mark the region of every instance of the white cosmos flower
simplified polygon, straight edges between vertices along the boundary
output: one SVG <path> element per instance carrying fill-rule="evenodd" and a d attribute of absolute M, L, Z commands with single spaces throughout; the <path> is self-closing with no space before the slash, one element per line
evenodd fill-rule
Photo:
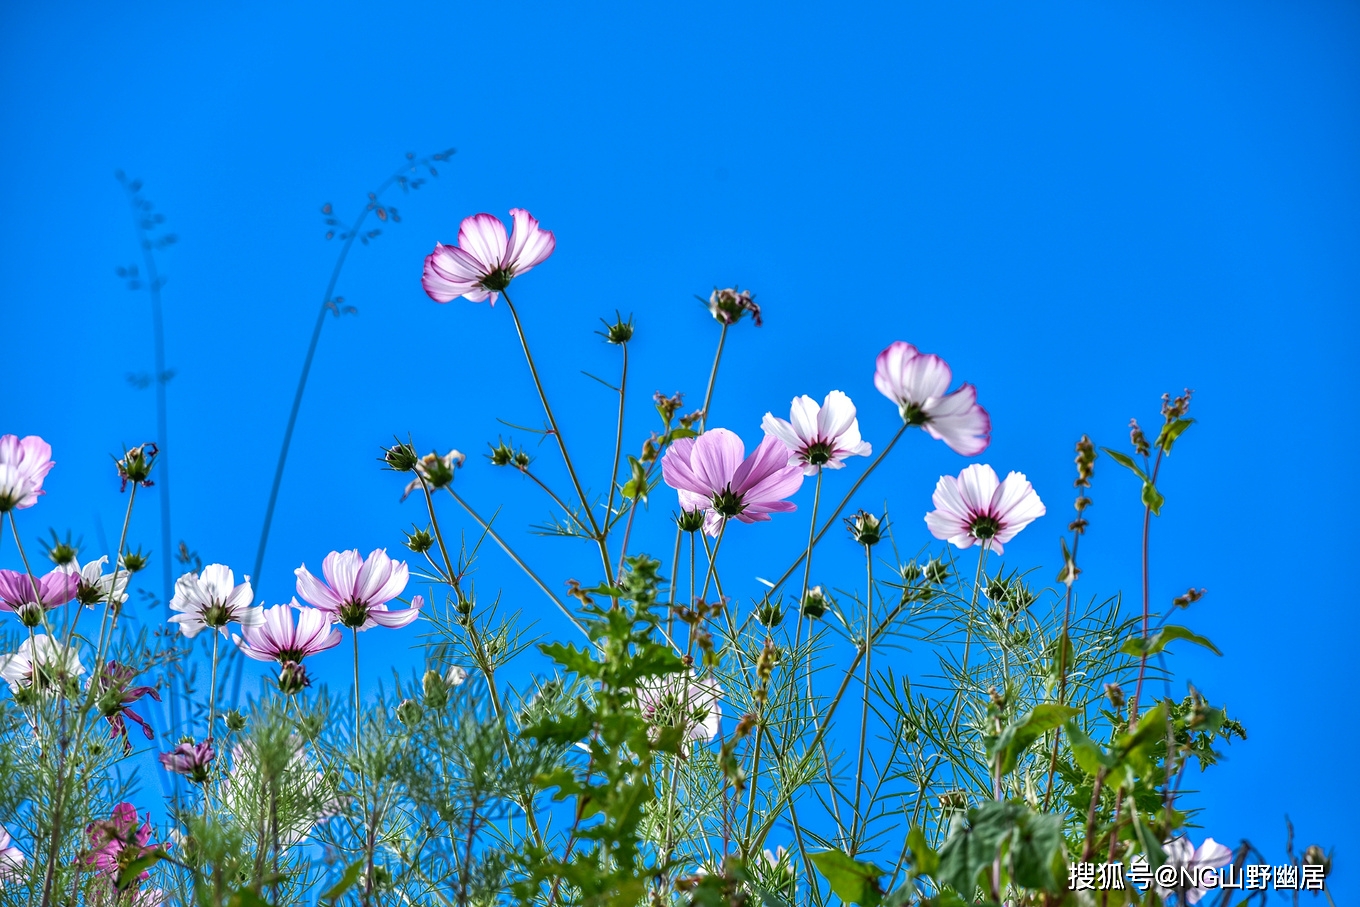
<path fill-rule="evenodd" d="M 790 452 L 789 465 L 800 465 L 805 476 L 812 476 L 822 467 L 836 469 L 843 468 L 845 459 L 851 456 L 869 456 L 872 451 L 871 445 L 861 439 L 854 404 L 847 395 L 838 390 L 832 390 L 820 407 L 812 397 L 804 395 L 793 399 L 788 421 L 767 413 L 762 422 L 763 430 L 783 442 Z"/>
<path fill-rule="evenodd" d="M 263 609 L 252 605 L 254 594 L 247 576 L 241 584 L 234 584 L 234 573 L 225 565 L 213 564 L 202 569 L 202 574 L 190 572 L 177 579 L 175 593 L 170 603 L 171 609 L 178 612 L 168 620 L 178 623 L 185 638 L 192 638 L 205 628 L 216 628 L 225 636 L 225 624 L 235 621 L 243 627 L 258 627 L 264 623 Z"/>
<path fill-rule="evenodd" d="M 0 675 L 9 685 L 12 692 L 36 685 L 39 691 L 49 691 L 56 681 L 83 675 L 86 669 L 80 662 L 75 646 L 68 648 L 45 634 L 38 634 L 23 641 L 15 654 L 0 656 Z"/>
<path fill-rule="evenodd" d="M 990 465 L 972 463 L 956 477 L 942 476 L 932 497 L 936 509 L 924 516 L 931 534 L 963 549 L 978 544 L 998 554 L 1003 553 L 1003 546 L 1032 521 L 1046 513 L 1046 509 L 1024 474 L 1012 471 L 1002 483 Z"/>

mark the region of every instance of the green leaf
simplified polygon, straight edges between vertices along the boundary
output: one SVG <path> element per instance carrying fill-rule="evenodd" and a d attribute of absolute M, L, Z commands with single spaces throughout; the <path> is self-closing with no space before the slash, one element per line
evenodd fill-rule
<path fill-rule="evenodd" d="M 913 859 L 912 875 L 931 877 L 938 871 L 940 860 L 939 855 L 928 843 L 923 829 L 918 826 L 913 826 L 908 833 L 907 841 L 908 847 Z"/>
<path fill-rule="evenodd" d="M 646 502 L 649 485 L 646 470 L 638 459 L 630 455 L 628 459 L 630 464 L 631 477 L 623 486 L 622 493 L 624 498 L 636 501 Z"/>
<path fill-rule="evenodd" d="M 1019 819 L 1011 844 L 1011 860 L 1015 885 L 1056 894 L 1066 887 L 1067 874 L 1062 831 L 1062 818 L 1057 815 L 1042 815 L 1035 812 L 1028 812 Z"/>
<path fill-rule="evenodd" d="M 1101 767 L 1111 767 L 1115 761 L 1082 730 L 1075 720 L 1069 720 L 1065 727 L 1069 744 L 1078 765 L 1087 775 L 1094 776 L 1098 773 Z"/>
<path fill-rule="evenodd" d="M 667 436 L 667 443 L 680 439 L 698 437 L 699 433 L 695 430 L 681 427 L 678 427 L 671 430 Z"/>
<path fill-rule="evenodd" d="M 1146 507 L 1150 509 L 1153 515 L 1159 516 L 1161 507 L 1164 503 L 1164 497 L 1151 482 L 1145 481 L 1143 486 L 1141 498 Z"/>
<path fill-rule="evenodd" d="M 141 874 L 148 870 L 162 859 L 166 855 L 164 850 L 157 848 L 145 852 L 134 860 L 120 868 L 114 884 L 119 891 L 124 891 L 137 882 Z"/>
<path fill-rule="evenodd" d="M 350 864 L 335 885 L 326 890 L 320 897 L 321 902 L 334 903 L 357 883 L 364 869 L 365 862 L 362 858 Z"/>
<path fill-rule="evenodd" d="M 883 891 L 878 879 L 886 873 L 872 864 L 857 861 L 837 849 L 810 854 L 809 859 L 828 881 L 832 891 L 848 904 L 858 904 L 864 907 L 878 907 L 882 901 Z"/>
<path fill-rule="evenodd" d="M 232 893 L 227 902 L 228 907 L 270 907 L 267 901 L 250 889 L 246 888 L 242 888 Z"/>
<path fill-rule="evenodd" d="M 1156 446 L 1169 454 L 1176 440 L 1195 420 L 1183 418 L 1164 424 L 1156 440 Z"/>
<path fill-rule="evenodd" d="M 1183 640 L 1208 649 L 1218 655 L 1223 655 L 1208 638 L 1194 633 L 1185 627 L 1177 625 L 1166 625 L 1148 638 L 1134 637 L 1126 641 L 1120 649 L 1122 653 L 1137 657 L 1152 656 L 1161 653 L 1172 641 Z"/>
<path fill-rule="evenodd" d="M 588 651 L 576 648 L 572 645 L 560 643 L 549 643 L 540 645 L 540 650 L 548 657 L 567 670 L 584 677 L 598 677 L 599 664 L 592 659 Z"/>
<path fill-rule="evenodd" d="M 990 749 L 989 756 L 1000 755 L 1000 772 L 1004 777 L 1015 769 L 1018 758 L 1030 744 L 1047 732 L 1059 727 L 1079 712 L 1078 708 L 1050 703 L 1038 705 L 1023 717 L 1003 730 L 994 747 Z"/>
<path fill-rule="evenodd" d="M 1143 471 L 1136 464 L 1133 459 L 1126 455 L 1108 448 L 1102 447 L 1101 450 L 1103 451 L 1118 463 L 1133 472 L 1141 479 L 1147 482 L 1147 477 Z"/>

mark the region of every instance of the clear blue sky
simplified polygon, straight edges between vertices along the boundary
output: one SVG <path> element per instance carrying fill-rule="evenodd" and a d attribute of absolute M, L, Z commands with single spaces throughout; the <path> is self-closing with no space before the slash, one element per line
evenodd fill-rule
<path fill-rule="evenodd" d="M 421 257 L 468 213 L 527 207 L 558 235 L 558 253 L 515 288 L 569 435 L 585 459 L 604 451 L 612 398 L 578 369 L 612 375 L 616 360 L 591 333 L 615 309 L 637 314 L 634 387 L 702 396 L 716 328 L 692 296 L 733 283 L 756 290 L 768 324 L 735 332 L 713 420 L 755 440 L 762 413 L 839 387 L 859 403 L 865 438 L 885 443 L 898 417 L 870 385 L 873 354 L 897 338 L 945 356 L 993 415 L 994 441 L 983 461 L 1027 473 L 1051 511 L 1007 547 L 1007 560 L 1052 573 L 1071 502 L 1072 442 L 1086 431 L 1100 444 L 1124 445 L 1129 416 L 1155 421 L 1158 394 L 1193 387 L 1197 419 L 1164 472 L 1168 505 L 1153 529 L 1154 603 L 1196 585 L 1210 590 L 1188 617 L 1226 656 L 1180 653 L 1179 672 L 1244 721 L 1252 737 L 1203 779 L 1206 833 L 1280 854 L 1288 811 L 1303 843 L 1339 847 L 1335 892 L 1356 895 L 1356 737 L 1354 565 L 1357 298 L 1360 281 L 1360 7 L 1336 1 L 1198 3 L 594 4 L 453 4 L 371 8 L 358 4 L 5 4 L 0 15 L 0 157 L 10 212 L 0 223 L 0 305 L 5 345 L 0 431 L 48 437 L 59 461 L 40 507 L 22 514 L 23 531 L 115 532 L 122 506 L 106 453 L 154 437 L 153 397 L 124 378 L 152 368 L 146 299 L 113 276 L 138 255 L 116 168 L 140 178 L 181 242 L 164 255 L 175 532 L 208 559 L 248 571 L 289 399 L 336 247 L 323 241 L 322 202 L 348 217 L 407 150 L 460 149 L 439 180 L 399 204 L 404 221 L 355 255 L 338 290 L 360 314 L 327 323 L 259 591 L 273 602 L 291 594 L 291 568 L 340 547 L 396 549 L 417 508 L 372 458 L 394 432 L 479 455 L 508 422 L 538 420 L 505 309 L 429 302 L 419 287 Z M 1081 588 L 1089 595 L 1137 591 L 1138 488 L 1105 458 L 1099 463 Z M 915 436 L 862 494 L 867 507 L 888 498 L 918 545 L 935 478 L 964 464 L 941 445 Z M 546 512 L 520 481 L 474 457 L 457 481 L 476 503 L 523 525 Z M 742 533 L 730 550 L 777 573 L 805 524 L 795 518 Z M 502 560 L 489 554 L 483 579 L 555 633 L 560 622 Z M 592 578 L 589 551 L 522 536 L 553 578 Z M 643 544 L 669 558 L 662 500 Z M 153 549 L 159 538 L 153 497 L 133 533 Z M 629 424 L 645 434 L 651 409 L 641 396 Z M 317 659 L 342 676 L 346 654 Z"/>

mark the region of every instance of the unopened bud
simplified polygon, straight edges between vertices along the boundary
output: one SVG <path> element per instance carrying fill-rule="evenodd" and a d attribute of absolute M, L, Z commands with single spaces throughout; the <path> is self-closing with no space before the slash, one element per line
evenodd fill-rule
<path fill-rule="evenodd" d="M 882 536 L 882 520 L 866 511 L 860 510 L 852 517 L 845 520 L 854 541 L 866 547 L 870 547 L 878 543 Z"/>
<path fill-rule="evenodd" d="M 409 443 L 399 442 L 386 449 L 383 458 L 389 469 L 400 472 L 409 472 L 414 470 L 418 461 L 418 457 L 413 447 Z"/>
<path fill-rule="evenodd" d="M 126 450 L 122 459 L 115 458 L 118 474 L 121 482 L 120 491 L 125 491 L 128 483 L 148 487 L 154 484 L 149 478 L 159 451 L 155 443 L 148 442 Z"/>
<path fill-rule="evenodd" d="M 701 529 L 704 524 L 705 512 L 701 510 L 683 511 L 676 519 L 677 525 L 683 531 L 687 533 L 693 533 Z"/>
<path fill-rule="evenodd" d="M 924 571 L 924 575 L 927 581 L 933 585 L 943 585 L 948 582 L 950 576 L 950 572 L 947 564 L 939 558 L 932 558 L 925 567 Z"/>
<path fill-rule="evenodd" d="M 760 307 L 754 302 L 753 295 L 748 291 L 740 291 L 734 288 L 714 290 L 706 304 L 712 316 L 722 324 L 733 325 L 749 312 L 756 326 L 760 327 L 763 323 Z"/>
<path fill-rule="evenodd" d="M 810 619 L 819 619 L 824 615 L 828 607 L 827 597 L 820 585 L 809 589 L 802 601 L 802 614 Z"/>
<path fill-rule="evenodd" d="M 304 666 L 300 662 L 284 661 L 281 666 L 278 681 L 279 690 L 286 695 L 293 695 L 300 692 L 311 684 Z"/>
<path fill-rule="evenodd" d="M 776 602 L 768 602 L 759 608 L 756 615 L 761 624 L 770 629 L 774 629 L 782 623 L 783 617 L 782 607 Z"/>
<path fill-rule="evenodd" d="M 247 723 L 245 718 L 238 710 L 232 710 L 225 713 L 222 718 L 227 727 L 230 732 L 239 732 L 245 728 Z"/>
<path fill-rule="evenodd" d="M 423 710 L 419 703 L 411 699 L 406 699 L 399 704 L 396 710 L 396 717 L 406 727 L 414 727 L 423 717 Z"/>
<path fill-rule="evenodd" d="M 634 326 L 631 317 L 626 321 L 620 317 L 612 324 L 605 322 L 606 330 L 603 335 L 608 343 L 618 345 L 624 344 L 633 338 Z"/>
<path fill-rule="evenodd" d="M 434 544 L 434 539 L 430 532 L 425 529 L 416 528 L 414 532 L 405 533 L 406 537 L 405 546 L 414 553 L 422 554 L 430 550 Z"/>
<path fill-rule="evenodd" d="M 1117 710 L 1122 708 L 1125 702 L 1125 695 L 1121 687 L 1115 683 L 1106 683 L 1104 686 L 1104 691 L 1112 706 Z"/>
<path fill-rule="evenodd" d="M 146 568 L 149 563 L 149 554 L 144 554 L 139 547 L 138 551 L 125 553 L 122 558 L 122 566 L 130 574 L 136 573 Z"/>

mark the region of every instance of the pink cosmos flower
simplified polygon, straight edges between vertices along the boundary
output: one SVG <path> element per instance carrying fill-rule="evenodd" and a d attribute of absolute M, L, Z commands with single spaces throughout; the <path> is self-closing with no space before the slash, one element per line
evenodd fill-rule
<path fill-rule="evenodd" d="M 514 278 L 527 272 L 548 258 L 555 249 L 555 238 L 552 232 L 541 229 L 537 220 L 525 210 L 516 208 L 510 212 L 514 222 L 512 234 L 508 237 L 503 223 L 493 215 L 481 213 L 465 218 L 461 224 L 456 247 L 438 244 L 425 261 L 422 285 L 429 296 L 437 302 L 446 303 L 459 296 L 474 302 L 489 300 L 492 305 Z"/>
<path fill-rule="evenodd" d="M 737 434 L 725 429 L 713 429 L 695 438 L 683 438 L 671 444 L 662 459 L 663 476 L 667 485 L 676 489 L 682 510 L 705 512 L 704 530 L 709 536 L 717 536 L 724 521 L 732 517 L 747 523 L 769 520 L 769 513 L 795 511 L 797 506 L 785 499 L 797 491 L 803 480 L 802 470 L 796 465 L 791 465 L 788 450 L 775 436 L 766 435 L 754 453 L 744 459 L 744 446 Z"/>
<path fill-rule="evenodd" d="M 17 435 L 2 435 L 0 439 L 0 513 L 31 507 L 35 504 L 39 495 L 45 494 L 42 488 L 45 477 L 55 464 L 51 458 L 51 447 L 41 437 L 29 435 L 20 440 Z"/>
<path fill-rule="evenodd" d="M 262 608 L 253 606 L 253 591 L 248 577 L 240 584 L 235 584 L 233 571 L 222 564 L 212 564 L 203 568 L 201 573 L 188 572 L 177 580 L 170 606 L 176 613 L 168 619 L 179 624 L 180 631 L 187 638 L 193 638 L 205 628 L 213 628 L 226 635 L 225 625 L 230 622 L 238 622 L 243 628 L 260 626 L 264 620 Z"/>
<path fill-rule="evenodd" d="M 687 674 L 676 674 L 650 678 L 638 684 L 637 697 L 640 711 L 657 727 L 682 727 L 685 741 L 704 741 L 713 739 L 718 733 L 722 714 L 721 703 L 722 690 L 718 682 L 710 677 L 699 679 L 692 668 Z"/>
<path fill-rule="evenodd" d="M 126 749 L 130 751 L 131 747 L 125 720 L 130 720 L 139 726 L 147 739 L 154 739 L 154 732 L 146 720 L 131 709 L 131 705 L 145 695 L 159 702 L 161 698 L 154 686 L 132 686 L 130 682 L 136 677 L 136 671 L 115 661 L 109 661 L 104 669 L 91 678 L 90 684 L 97 686 L 97 701 L 102 713 L 111 726 L 110 738 L 123 740 Z"/>
<path fill-rule="evenodd" d="M 412 599 L 411 607 L 403 610 L 388 610 L 387 603 L 397 598 L 405 590 L 409 575 L 406 563 L 389 559 L 385 549 L 376 549 L 365 559 L 355 549 L 327 554 L 322 566 L 325 583 L 320 582 L 303 565 L 295 570 L 297 594 L 305 601 L 319 609 L 344 626 L 364 630 L 374 626 L 402 627 L 416 619 L 423 604 L 423 597 L 418 595 Z"/>
<path fill-rule="evenodd" d="M 151 829 L 149 812 L 144 821 L 140 821 L 135 808 L 129 803 L 123 802 L 115 807 L 110 819 L 95 822 L 87 826 L 87 834 L 90 842 L 89 851 L 83 858 L 84 863 L 98 873 L 115 881 L 123 870 L 148 853 L 164 846 L 150 842 Z M 138 877 L 138 881 L 144 881 L 150 877 L 149 871 L 143 871 Z"/>
<path fill-rule="evenodd" d="M 941 476 L 932 498 L 937 509 L 926 515 L 925 520 L 933 536 L 965 549 L 977 543 L 999 554 L 1003 552 L 1003 546 L 1035 519 L 1045 514 L 1046 509 L 1024 474 L 1011 471 L 1004 482 L 999 482 L 995 471 L 987 464 L 971 464 L 956 477 Z"/>
<path fill-rule="evenodd" d="M 319 609 L 293 605 L 277 605 L 263 610 L 263 622 L 258 626 L 242 626 L 242 636 L 232 636 L 243 655 L 259 661 L 276 661 L 282 664 L 297 664 L 305 657 L 340 645 L 342 634 L 332 626 L 331 614 Z M 295 610 L 297 614 L 296 624 L 293 615 Z"/>
<path fill-rule="evenodd" d="M 1179 837 L 1164 844 L 1168 864 L 1176 869 L 1177 880 L 1185 880 L 1183 885 L 1164 887 L 1158 883 L 1157 890 L 1164 900 L 1168 900 L 1173 893 L 1180 893 L 1187 904 L 1193 905 L 1211 891 L 1210 887 L 1201 885 L 1205 870 L 1216 870 L 1232 862 L 1232 850 L 1208 837 L 1198 848 L 1194 848 L 1187 837 Z"/>
<path fill-rule="evenodd" d="M 805 394 L 792 400 L 790 420 L 786 421 L 767 412 L 762 422 L 763 431 L 781 440 L 790 452 L 789 465 L 798 465 L 806 476 L 815 475 L 820 467 L 836 469 L 843 468 L 845 459 L 851 456 L 869 456 L 872 451 L 871 445 L 861 439 L 854 405 L 848 396 L 837 390 L 832 390 L 821 406 Z"/>
<path fill-rule="evenodd" d="M 202 783 L 208 780 L 210 766 L 216 755 L 211 739 L 199 743 L 187 742 L 179 743 L 173 751 L 158 755 L 161 762 L 167 771 L 185 776 L 195 783 Z"/>
<path fill-rule="evenodd" d="M 902 417 L 907 424 L 921 427 L 934 438 L 942 440 L 955 452 L 968 456 L 980 454 L 988 446 L 991 426 L 988 413 L 976 403 L 976 388 L 966 383 L 952 393 L 947 392 L 953 376 L 950 368 L 941 358 L 932 354 L 922 354 L 911 344 L 897 340 L 877 356 L 874 383 L 878 390 L 898 405 Z"/>
<path fill-rule="evenodd" d="M 41 624 L 43 612 L 67 603 L 76 597 L 80 577 L 60 567 L 40 577 L 32 578 L 26 573 L 9 570 L 0 570 L 0 610 L 16 613 L 25 626 L 32 627 Z M 35 597 L 35 583 L 37 587 L 37 596 Z"/>

